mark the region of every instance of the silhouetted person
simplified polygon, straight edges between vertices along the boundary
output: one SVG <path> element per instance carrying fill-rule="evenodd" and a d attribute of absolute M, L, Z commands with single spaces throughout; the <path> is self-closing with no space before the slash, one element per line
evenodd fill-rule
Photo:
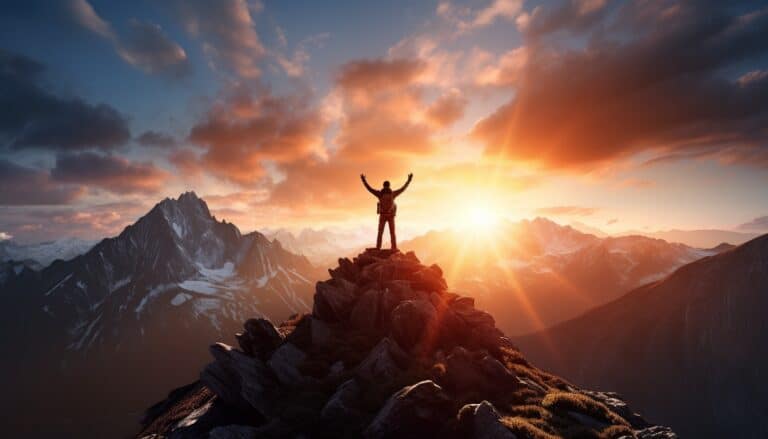
<path fill-rule="evenodd" d="M 361 173 L 361 179 L 366 189 L 378 199 L 377 208 L 377 212 L 379 216 L 377 243 L 376 248 L 380 250 L 382 242 L 382 238 L 385 222 L 389 227 L 391 246 L 393 250 L 397 249 L 395 229 L 395 217 L 397 208 L 394 199 L 406 190 L 413 178 L 413 174 L 409 173 L 407 182 L 401 188 L 394 191 L 390 188 L 390 181 L 384 181 L 382 190 L 376 190 L 371 187 L 366 180 L 365 175 Z"/>

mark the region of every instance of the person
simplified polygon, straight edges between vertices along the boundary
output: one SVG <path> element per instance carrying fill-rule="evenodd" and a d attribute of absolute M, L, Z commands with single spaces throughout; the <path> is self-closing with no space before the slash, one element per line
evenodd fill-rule
<path fill-rule="evenodd" d="M 406 183 L 400 188 L 393 191 L 390 187 L 390 181 L 384 181 L 383 186 L 381 190 L 376 190 L 369 185 L 364 174 L 359 175 L 366 189 L 378 199 L 377 208 L 377 212 L 379 216 L 377 240 L 376 248 L 381 250 L 383 230 L 386 223 L 389 227 L 391 250 L 397 250 L 395 227 L 395 218 L 397 207 L 394 200 L 407 189 L 413 178 L 413 174 L 409 173 Z"/>

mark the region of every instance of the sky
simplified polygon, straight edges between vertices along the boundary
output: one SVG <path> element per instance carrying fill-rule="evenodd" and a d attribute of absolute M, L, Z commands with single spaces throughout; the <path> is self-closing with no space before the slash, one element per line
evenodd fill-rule
<path fill-rule="evenodd" d="M 407 236 L 452 226 L 489 226 L 495 220 L 545 216 L 562 223 L 578 222 L 607 231 L 717 228 L 768 233 L 768 6 L 758 1 L 573 0 L 563 1 L 522 0 L 342 2 L 161 0 L 112 1 L 86 0 L 9 0 L 0 5 L 0 238 L 31 242 L 74 236 L 90 239 L 116 235 L 162 199 L 192 190 L 207 201 L 215 217 L 235 223 L 241 230 L 375 227 L 375 202 L 358 181 L 363 172 L 375 187 L 387 178 L 397 188 L 411 171 L 415 181 L 398 200 L 398 226 Z"/>

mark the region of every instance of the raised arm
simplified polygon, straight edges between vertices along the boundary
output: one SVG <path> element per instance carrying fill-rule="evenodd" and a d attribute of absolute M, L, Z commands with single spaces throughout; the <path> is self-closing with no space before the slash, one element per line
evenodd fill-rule
<path fill-rule="evenodd" d="M 393 192 L 393 195 L 396 197 L 406 190 L 413 178 L 413 174 L 409 172 L 408 178 L 405 184 L 400 188 Z"/>
<path fill-rule="evenodd" d="M 380 192 L 374 189 L 368 184 L 364 174 L 361 174 L 360 176 L 363 183 L 366 189 L 372 194 L 377 197 L 381 196 L 380 195 Z"/>

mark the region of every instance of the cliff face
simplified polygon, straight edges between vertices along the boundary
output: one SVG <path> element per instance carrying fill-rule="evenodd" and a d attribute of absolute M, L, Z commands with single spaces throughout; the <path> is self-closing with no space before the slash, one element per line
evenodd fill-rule
<path fill-rule="evenodd" d="M 612 302 L 555 327 L 515 340 L 532 361 L 581 385 L 617 390 L 634 404 L 643 407 L 648 415 L 670 425 L 684 437 L 707 438 L 735 437 L 744 438 L 768 438 L 768 420 L 764 415 L 768 406 L 768 390 L 764 373 L 768 366 L 768 322 L 765 317 L 768 300 L 768 235 L 764 235 L 738 247 L 684 266 L 665 279 L 639 288 Z"/>
<path fill-rule="evenodd" d="M 240 350 L 219 342 L 210 348 L 214 360 L 202 372 L 199 381 L 173 391 L 167 399 L 147 410 L 139 438 L 332 437 L 418 437 L 547 438 L 554 437 L 607 438 L 621 437 L 676 438 L 670 429 L 650 425 L 626 406 L 616 394 L 582 391 L 560 378 L 531 366 L 495 325 L 494 319 L 486 312 L 475 309 L 473 299 L 449 292 L 439 266 L 423 266 L 414 254 L 368 250 L 352 260 L 341 259 L 328 280 L 317 283 L 312 314 L 297 315 L 277 327 L 265 319 L 246 320 L 243 332 L 236 335 Z"/>

